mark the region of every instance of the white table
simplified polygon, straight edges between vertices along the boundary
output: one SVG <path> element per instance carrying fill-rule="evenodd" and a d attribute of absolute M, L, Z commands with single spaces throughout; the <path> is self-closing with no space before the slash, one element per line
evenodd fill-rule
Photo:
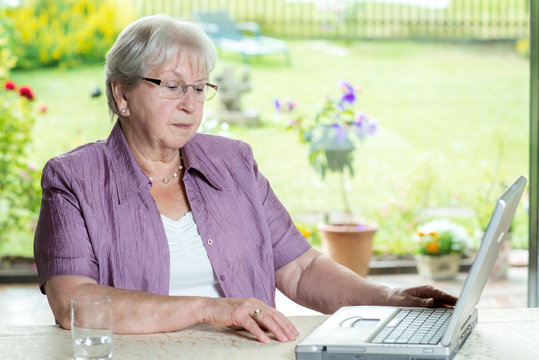
<path fill-rule="evenodd" d="M 300 332 L 300 336 L 295 342 L 281 343 L 275 341 L 265 345 L 256 341 L 247 332 L 215 328 L 205 325 L 197 325 L 184 330 L 172 333 L 145 335 L 114 335 L 114 359 L 201 359 L 208 360 L 215 359 L 238 360 L 265 359 L 295 359 L 294 346 L 327 317 L 325 316 L 299 316 L 290 318 Z M 480 310 L 478 324 L 454 360 L 529 359 L 539 359 L 539 308 L 527 309 Z M 71 337 L 70 332 L 53 325 L 47 326 L 0 327 L 0 358 L 13 360 L 20 359 L 72 359 Z"/>

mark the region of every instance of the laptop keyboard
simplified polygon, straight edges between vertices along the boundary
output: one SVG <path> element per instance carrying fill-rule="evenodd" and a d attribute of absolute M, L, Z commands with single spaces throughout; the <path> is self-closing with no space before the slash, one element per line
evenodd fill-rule
<path fill-rule="evenodd" d="M 401 309 L 399 313 L 371 340 L 371 343 L 396 344 L 436 344 L 441 340 L 454 309 L 446 309 L 442 308 L 430 309 L 426 308 L 424 309 Z"/>

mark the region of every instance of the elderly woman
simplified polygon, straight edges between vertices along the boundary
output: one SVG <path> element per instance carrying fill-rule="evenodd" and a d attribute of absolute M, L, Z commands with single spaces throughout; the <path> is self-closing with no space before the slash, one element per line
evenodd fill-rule
<path fill-rule="evenodd" d="M 346 305 L 373 304 L 419 306 L 451 306 L 457 301 L 454 297 L 428 286 L 397 290 L 369 282 L 312 249 L 295 227 L 290 217 L 273 192 L 266 178 L 260 173 L 249 146 L 241 141 L 196 133 L 202 119 L 204 103 L 215 95 L 217 87 L 209 82 L 209 75 L 217 62 L 213 43 L 198 26 L 162 15 L 140 18 L 125 29 L 107 55 L 105 68 L 108 103 L 111 114 L 118 119 L 107 140 L 85 145 L 50 160 L 42 172 L 43 199 L 34 246 L 41 291 L 46 294 L 55 317 L 62 327 L 70 329 L 70 298 L 82 294 L 105 294 L 113 299 L 115 333 L 150 333 L 174 331 L 198 323 L 246 329 L 263 342 L 270 341 L 266 329 L 279 341 L 294 340 L 299 333 L 287 318 L 274 308 L 276 288 L 301 305 L 329 314 Z"/>

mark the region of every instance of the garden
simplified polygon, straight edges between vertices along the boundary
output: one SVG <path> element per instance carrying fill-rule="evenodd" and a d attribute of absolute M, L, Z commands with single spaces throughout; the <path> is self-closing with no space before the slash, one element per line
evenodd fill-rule
<path fill-rule="evenodd" d="M 433 42 L 318 39 L 287 39 L 291 60 L 291 65 L 285 65 L 280 57 L 270 55 L 251 59 L 249 66 L 250 90 L 240 97 L 243 108 L 256 110 L 261 121 L 257 126 L 225 125 L 208 116 L 203 130 L 243 140 L 251 144 L 259 166 L 296 223 L 315 245 L 320 245 L 316 223 L 342 214 L 346 207 L 357 216 L 376 222 L 379 226 L 373 245 L 376 254 L 384 256 L 405 256 L 418 252 L 415 236 L 420 225 L 437 218 L 446 218 L 465 227 L 476 246 L 479 238 L 474 235 L 484 230 L 498 195 L 516 176 L 528 174 L 529 71 L 528 60 L 513 42 Z M 42 5 L 57 4 L 38 17 L 36 9 L 10 9 L 9 16 L 2 16 L 0 32 L 0 122 L 1 126 L 0 181 L 0 257 L 8 255 L 32 256 L 33 231 L 39 210 L 40 194 L 39 182 L 40 170 L 48 159 L 90 141 L 106 138 L 113 124 L 108 115 L 104 91 L 103 56 L 119 30 L 137 15 L 114 8 L 113 1 L 77 2 L 79 9 L 60 2 L 38 1 Z M 323 176 L 310 163 L 311 144 L 305 142 L 305 132 L 298 128 L 298 121 L 313 121 L 328 99 L 339 99 L 352 89 L 354 97 L 351 124 L 359 120 L 357 113 L 372 121 L 373 131 L 357 139 L 356 148 L 343 177 L 328 170 Z M 513 224 L 512 247 L 527 248 L 527 208 L 523 200 Z M 215 75 L 230 67 L 239 75 L 244 65 L 236 54 L 221 53 Z M 219 96 L 206 104 L 209 113 L 219 114 Z M 49 31 L 53 17 L 65 23 Z M 92 27 L 74 31 L 64 31 L 65 27 L 76 29 L 82 23 Z M 342 188 L 346 191 L 347 207 L 343 203 Z M 91 17 L 101 11 L 107 18 Z"/>

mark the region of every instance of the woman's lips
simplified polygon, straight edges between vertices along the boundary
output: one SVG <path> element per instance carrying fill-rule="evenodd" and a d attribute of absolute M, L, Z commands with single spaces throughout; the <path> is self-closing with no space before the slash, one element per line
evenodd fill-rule
<path fill-rule="evenodd" d="M 180 129 L 189 129 L 191 126 L 191 124 L 184 124 L 181 123 L 177 124 L 172 124 L 176 127 Z"/>

